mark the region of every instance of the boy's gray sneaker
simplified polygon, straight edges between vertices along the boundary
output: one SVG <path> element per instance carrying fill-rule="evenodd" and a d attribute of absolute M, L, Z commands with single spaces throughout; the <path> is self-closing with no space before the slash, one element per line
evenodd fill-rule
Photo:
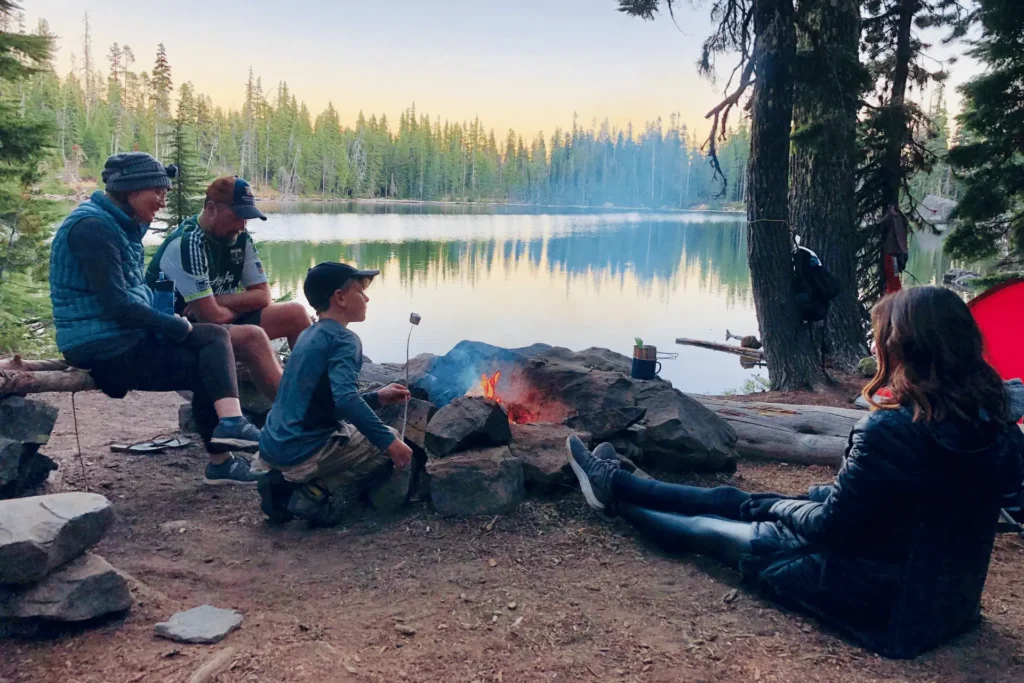
<path fill-rule="evenodd" d="M 209 485 L 256 485 L 260 479 L 262 475 L 252 471 L 250 463 L 242 457 L 232 454 L 221 464 L 208 463 L 205 469 L 203 483 Z"/>
<path fill-rule="evenodd" d="M 237 418 L 222 418 L 218 423 L 213 432 L 208 444 L 214 451 L 221 450 L 257 450 L 261 431 L 243 417 Z"/>
<path fill-rule="evenodd" d="M 297 518 L 305 520 L 312 527 L 328 527 L 335 526 L 341 522 L 344 516 L 343 501 L 339 496 L 333 496 L 325 490 L 312 484 L 306 484 L 292 492 L 286 508 L 287 512 Z"/>

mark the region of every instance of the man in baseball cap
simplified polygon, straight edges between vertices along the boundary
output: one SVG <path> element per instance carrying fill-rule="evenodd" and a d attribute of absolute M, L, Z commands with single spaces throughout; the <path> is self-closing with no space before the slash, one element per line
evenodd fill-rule
<path fill-rule="evenodd" d="M 266 216 L 256 207 L 253 190 L 246 181 L 236 176 L 217 178 L 208 187 L 202 213 L 185 219 L 170 233 L 156 253 L 146 273 L 147 284 L 152 288 L 162 275 L 175 282 L 175 312 L 187 316 L 192 321 L 228 325 L 235 353 L 249 368 L 256 384 L 267 397 L 273 399 L 281 379 L 282 367 L 270 343 L 271 339 L 286 338 L 293 349 L 300 333 L 312 323 L 306 308 L 299 302 L 273 303 L 267 275 L 251 236 L 246 230 L 246 221 L 255 218 L 266 220 Z"/>
<path fill-rule="evenodd" d="M 385 426 L 373 409 L 406 402 L 410 395 L 406 387 L 394 383 L 372 392 L 359 393 L 358 378 L 363 362 L 361 339 L 348 327 L 366 319 L 368 298 L 365 291 L 379 270 L 362 270 L 346 264 L 326 262 L 309 269 L 303 288 L 307 300 L 319 312 L 319 320 L 302 335 L 287 364 L 279 390 L 260 440 L 261 459 L 270 467 L 266 482 L 260 486 L 261 507 L 273 523 L 299 517 L 314 525 L 330 526 L 340 522 L 345 502 L 385 478 L 389 474 L 409 466 L 413 452 L 393 428 Z"/>

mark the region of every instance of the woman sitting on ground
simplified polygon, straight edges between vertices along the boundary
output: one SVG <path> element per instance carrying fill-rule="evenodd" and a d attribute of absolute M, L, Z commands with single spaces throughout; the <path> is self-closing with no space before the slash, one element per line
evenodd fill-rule
<path fill-rule="evenodd" d="M 247 460 L 230 454 L 229 449 L 257 448 L 260 432 L 242 416 L 238 393 L 235 361 L 227 328 L 212 324 L 191 324 L 187 319 L 153 309 L 153 292 L 145 285 L 143 236 L 159 210 L 163 208 L 175 169 L 167 168 L 148 154 L 138 152 L 113 155 L 107 160 L 102 175 L 107 192 L 97 190 L 62 222 L 51 243 L 50 286 L 57 345 L 71 365 L 89 370 L 98 387 L 112 397 L 121 398 L 130 390 L 155 391 L 192 390 L 193 416 L 211 457 L 203 478 L 207 484 L 255 484 L 259 480 Z"/>
<path fill-rule="evenodd" d="M 995 371 L 984 361 L 982 337 L 965 304 L 951 291 L 936 287 L 915 287 L 884 298 L 872 312 L 879 371 L 864 391 L 874 410 L 854 426 L 843 465 L 833 485 L 812 487 L 807 497 L 794 498 L 778 494 L 751 494 L 732 487 L 702 488 L 641 479 L 623 470 L 610 445 L 602 444 L 591 454 L 575 436 L 569 439 L 569 461 L 590 507 L 622 517 L 668 551 L 704 553 L 742 571 L 744 576 L 775 599 L 815 614 L 882 654 L 905 658 L 940 644 L 975 624 L 1000 508 L 1010 495 L 1020 498 L 1024 437 L 1010 412 L 1007 391 Z M 879 405 L 871 398 L 881 386 L 892 389 L 892 402 Z"/>

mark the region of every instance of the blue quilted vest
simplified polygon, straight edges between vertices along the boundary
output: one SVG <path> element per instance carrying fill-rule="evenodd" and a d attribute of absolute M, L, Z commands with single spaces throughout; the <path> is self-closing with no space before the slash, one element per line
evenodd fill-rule
<path fill-rule="evenodd" d="M 96 190 L 88 201 L 82 203 L 68 215 L 56 232 L 51 245 L 50 266 L 50 289 L 57 344 L 63 354 L 82 345 L 115 338 L 136 337 L 141 340 L 145 333 L 141 330 L 122 327 L 118 321 L 105 316 L 98 299 L 89 287 L 81 263 L 68 247 L 67 238 L 70 228 L 83 218 L 100 218 L 105 228 L 114 235 L 121 254 L 121 265 L 129 296 L 141 303 L 151 307 L 153 294 L 145 282 L 143 237 L 148 227 L 139 225 L 101 191 Z"/>

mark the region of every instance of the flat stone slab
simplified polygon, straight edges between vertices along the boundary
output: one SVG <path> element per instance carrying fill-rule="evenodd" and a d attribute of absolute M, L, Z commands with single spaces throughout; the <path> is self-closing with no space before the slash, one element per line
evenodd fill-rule
<path fill-rule="evenodd" d="M 32 584 L 41 581 L 55 569 L 80 555 L 98 542 L 113 523 L 114 513 L 111 504 L 104 496 L 94 493 L 72 492 L 0 501 L 0 584 Z"/>
<path fill-rule="evenodd" d="M 154 630 L 156 635 L 180 642 L 188 643 L 209 644 L 218 642 L 240 626 L 243 620 L 242 614 L 232 609 L 222 609 L 205 604 L 195 608 L 174 614 L 167 622 L 156 623 Z"/>
<path fill-rule="evenodd" d="M 63 622 L 78 622 L 129 609 L 134 601 L 125 578 L 113 567 L 99 556 L 87 553 L 69 563 L 46 578 L 39 584 L 26 588 L 0 588 L 0 618 L 17 620 L 38 618 Z"/>

